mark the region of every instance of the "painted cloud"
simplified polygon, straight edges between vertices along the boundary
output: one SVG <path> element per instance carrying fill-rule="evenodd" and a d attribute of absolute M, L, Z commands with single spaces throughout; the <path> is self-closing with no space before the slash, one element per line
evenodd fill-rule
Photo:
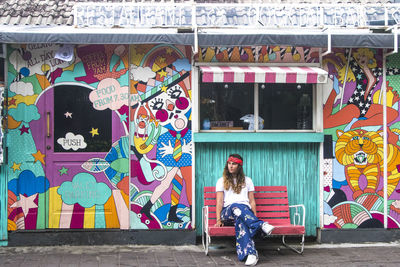
<path fill-rule="evenodd" d="M 32 121 L 33 120 L 39 120 L 40 116 L 40 115 L 36 106 L 34 105 L 26 105 L 25 103 L 21 103 L 15 108 L 11 108 L 9 111 L 9 115 L 13 117 L 15 121 L 23 121 L 28 123 Z"/>
<path fill-rule="evenodd" d="M 156 75 L 156 73 L 152 71 L 150 67 L 139 67 L 132 65 L 131 66 L 131 77 L 129 77 L 133 80 L 139 81 L 146 82 L 150 79 L 155 77 Z"/>
<path fill-rule="evenodd" d="M 87 144 L 85 143 L 84 138 L 83 136 L 78 134 L 77 135 L 73 134 L 75 133 L 67 132 L 65 138 L 59 138 L 57 139 L 57 143 L 61 145 L 65 150 L 69 150 L 71 149 L 75 151 L 79 149 L 83 149 L 86 148 Z"/>
<path fill-rule="evenodd" d="M 10 87 L 10 91 L 14 92 L 15 94 L 25 96 L 34 95 L 33 86 L 31 83 L 27 83 L 20 81 L 16 82 L 11 83 Z"/>
<path fill-rule="evenodd" d="M 107 201 L 111 195 L 111 189 L 104 183 L 98 183 L 93 175 L 88 173 L 79 173 L 74 176 L 71 183 L 69 180 L 61 184 L 57 191 L 57 192 L 61 197 L 64 203 L 71 205 L 78 204 L 85 208 L 89 208 L 95 205 L 104 205 Z"/>

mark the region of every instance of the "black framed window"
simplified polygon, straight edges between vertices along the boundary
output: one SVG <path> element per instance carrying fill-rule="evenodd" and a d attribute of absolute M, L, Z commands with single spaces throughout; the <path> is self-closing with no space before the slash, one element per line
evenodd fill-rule
<path fill-rule="evenodd" d="M 90 89 L 82 86 L 65 85 L 61 86 L 55 86 L 54 91 L 54 152 L 108 152 L 112 144 L 112 118 L 110 109 L 102 110 L 98 110 L 94 109 L 92 103 L 89 98 Z M 77 136 L 76 140 L 68 141 L 72 144 L 64 144 L 58 139 L 64 140 L 69 132 Z M 69 146 L 74 146 L 78 148 L 76 151 L 69 149 Z M 80 142 L 79 146 L 76 142 Z"/>
<path fill-rule="evenodd" d="M 265 83 L 261 84 L 247 83 L 200 83 L 200 130 L 247 130 L 251 131 L 255 130 L 255 115 L 254 107 L 258 101 L 258 130 L 313 130 L 313 85 L 309 84 Z"/>

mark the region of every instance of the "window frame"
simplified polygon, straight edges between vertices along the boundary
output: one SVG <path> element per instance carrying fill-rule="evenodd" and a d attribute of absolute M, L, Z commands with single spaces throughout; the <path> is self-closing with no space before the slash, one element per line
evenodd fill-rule
<path fill-rule="evenodd" d="M 235 63 L 196 63 L 192 72 L 193 76 L 194 85 L 193 96 L 193 101 L 192 106 L 194 115 L 192 123 L 194 133 L 318 133 L 323 132 L 322 111 L 322 88 L 323 84 L 312 84 L 313 102 L 313 106 L 312 113 L 313 117 L 312 122 L 312 129 L 308 129 L 304 130 L 300 129 L 258 129 L 258 123 L 255 124 L 255 130 L 202 130 L 200 127 L 200 95 L 201 73 L 200 66 L 229 66 L 233 65 L 238 66 L 287 66 L 298 67 L 302 66 L 317 67 L 321 67 L 320 63 L 315 63 L 309 64 L 305 63 L 267 64 L 269 65 L 261 64 Z M 254 83 L 254 120 L 257 122 L 259 115 L 259 83 Z"/>

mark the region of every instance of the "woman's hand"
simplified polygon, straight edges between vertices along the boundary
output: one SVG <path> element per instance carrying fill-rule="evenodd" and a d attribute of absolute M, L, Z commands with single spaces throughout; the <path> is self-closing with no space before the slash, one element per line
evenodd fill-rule
<path fill-rule="evenodd" d="M 220 227 L 224 226 L 223 222 L 221 220 L 217 220 L 216 225 L 215 223 L 214 227 Z"/>

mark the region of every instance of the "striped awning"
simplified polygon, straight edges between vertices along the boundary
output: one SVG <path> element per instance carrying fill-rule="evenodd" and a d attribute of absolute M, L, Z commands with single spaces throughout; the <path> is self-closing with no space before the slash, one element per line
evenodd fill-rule
<path fill-rule="evenodd" d="M 323 69 L 316 67 L 309 67 L 303 66 L 299 67 L 277 66 L 199 66 L 202 73 L 202 82 L 206 82 L 217 83 L 221 82 L 226 83 L 326 83 L 327 81 L 328 73 Z"/>

